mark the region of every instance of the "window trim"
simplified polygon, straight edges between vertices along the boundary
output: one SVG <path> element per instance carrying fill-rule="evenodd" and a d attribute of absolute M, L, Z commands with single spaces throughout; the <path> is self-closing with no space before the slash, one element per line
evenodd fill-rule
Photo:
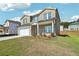
<path fill-rule="evenodd" d="M 45 33 L 51 33 L 52 31 L 52 26 L 50 25 L 46 26 L 45 27 Z"/>
<path fill-rule="evenodd" d="M 33 16 L 32 21 L 33 22 L 38 22 L 38 16 Z"/>
<path fill-rule="evenodd" d="M 24 18 L 23 20 L 23 24 L 26 24 L 27 22 L 27 18 Z"/>
<path fill-rule="evenodd" d="M 44 14 L 44 18 L 45 20 L 49 20 L 53 17 L 51 12 L 46 13 Z"/>

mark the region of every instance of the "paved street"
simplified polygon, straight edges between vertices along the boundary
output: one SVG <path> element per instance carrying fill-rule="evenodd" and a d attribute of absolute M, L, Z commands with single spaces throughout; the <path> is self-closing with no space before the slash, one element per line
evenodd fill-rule
<path fill-rule="evenodd" d="M 20 36 L 7 36 L 3 37 L 0 37 L 0 41 L 7 40 L 19 37 Z"/>

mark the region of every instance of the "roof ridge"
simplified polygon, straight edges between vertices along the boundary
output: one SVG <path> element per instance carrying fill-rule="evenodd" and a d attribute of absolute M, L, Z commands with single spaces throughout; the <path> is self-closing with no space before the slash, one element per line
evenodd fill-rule
<path fill-rule="evenodd" d="M 27 16 L 32 16 L 40 14 L 42 12 L 47 9 L 51 9 L 56 10 L 57 8 L 48 7 L 41 10 L 41 11 L 36 14 L 32 15 L 28 14 L 25 15 Z"/>

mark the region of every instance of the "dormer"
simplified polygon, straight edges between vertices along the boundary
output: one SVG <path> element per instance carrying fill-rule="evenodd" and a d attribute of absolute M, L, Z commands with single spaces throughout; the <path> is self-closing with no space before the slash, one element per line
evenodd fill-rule
<path fill-rule="evenodd" d="M 20 19 L 21 21 L 21 25 L 23 25 L 29 23 L 30 23 L 30 16 L 26 15 L 25 15 Z"/>

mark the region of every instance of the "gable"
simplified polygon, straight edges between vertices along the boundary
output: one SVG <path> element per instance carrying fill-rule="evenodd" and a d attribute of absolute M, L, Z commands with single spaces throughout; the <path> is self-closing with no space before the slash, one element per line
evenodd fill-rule
<path fill-rule="evenodd" d="M 4 27 L 8 27 L 9 26 L 9 22 L 7 20 L 4 25 Z"/>
<path fill-rule="evenodd" d="M 50 9 L 46 9 L 48 10 L 45 10 L 41 13 L 39 14 L 42 15 L 46 13 L 50 13 L 55 16 L 55 12 L 57 11 Z"/>
<path fill-rule="evenodd" d="M 45 19 L 44 15 L 48 13 L 51 13 L 51 16 L 54 17 L 55 17 L 56 13 L 56 11 L 52 9 L 46 9 L 48 10 L 44 10 L 43 12 L 38 15 L 38 16 L 40 20 L 44 20 Z"/>
<path fill-rule="evenodd" d="M 30 22 L 30 16 L 23 16 L 21 19 L 21 24 L 31 23 Z"/>

